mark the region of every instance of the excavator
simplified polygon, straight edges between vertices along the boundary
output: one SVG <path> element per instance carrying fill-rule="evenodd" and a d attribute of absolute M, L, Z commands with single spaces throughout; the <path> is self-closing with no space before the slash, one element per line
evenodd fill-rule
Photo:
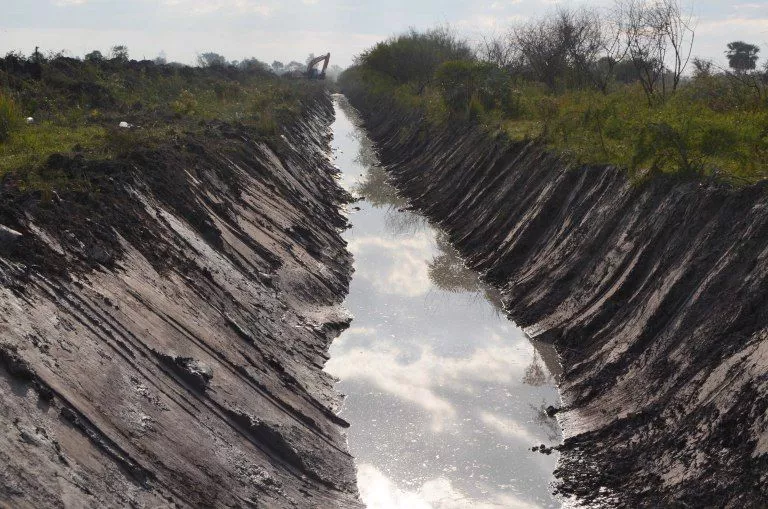
<path fill-rule="evenodd" d="M 326 76 L 326 71 L 329 64 L 330 58 L 330 53 L 326 53 L 328 54 L 317 57 L 313 59 L 308 62 L 306 74 L 306 78 L 312 80 L 324 80 Z M 314 67 L 320 62 L 324 62 L 323 66 L 321 71 Z"/>

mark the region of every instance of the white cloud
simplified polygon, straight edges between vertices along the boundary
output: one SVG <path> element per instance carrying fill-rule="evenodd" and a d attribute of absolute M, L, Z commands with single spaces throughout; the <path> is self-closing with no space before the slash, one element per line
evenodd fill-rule
<path fill-rule="evenodd" d="M 502 507 L 509 509 L 534 509 L 538 506 L 509 495 L 495 494 L 488 495 L 484 501 L 473 500 L 453 486 L 450 480 L 441 477 L 427 481 L 415 490 L 410 491 L 401 489 L 389 478 L 374 466 L 369 464 L 359 464 L 358 469 L 358 484 L 362 499 L 369 509 L 498 509 Z"/>
<path fill-rule="evenodd" d="M 501 16 L 489 14 L 479 14 L 468 18 L 462 19 L 456 22 L 456 27 L 466 31 L 475 32 L 503 31 L 528 19 L 528 16 L 517 14 L 505 16 Z M 495 9 L 504 9 L 503 5 L 502 7 L 495 7 Z M 494 4 L 490 7 L 493 9 L 496 4 Z"/>
<path fill-rule="evenodd" d="M 441 432 L 450 420 L 456 417 L 456 411 L 451 403 L 438 392 L 443 387 L 458 391 L 472 392 L 475 385 L 502 384 L 510 385 L 519 380 L 528 359 L 522 356 L 530 353 L 506 345 L 502 337 L 494 335 L 489 339 L 487 347 L 477 349 L 468 357 L 444 357 L 437 354 L 429 347 L 423 347 L 415 361 L 404 361 L 403 351 L 393 345 L 377 345 L 369 349 L 354 349 L 334 354 L 326 366 L 327 371 L 334 376 L 345 381 L 362 380 L 389 394 L 420 407 L 431 414 L 433 432 Z M 509 434 L 514 428 L 508 422 L 504 431 Z"/>
<path fill-rule="evenodd" d="M 507 418 L 488 412 L 482 412 L 480 416 L 482 422 L 487 426 L 500 434 L 524 440 L 529 443 L 534 443 L 541 438 L 527 431 L 520 423 L 512 419 Z"/>
<path fill-rule="evenodd" d="M 162 0 L 159 2 L 163 5 L 180 8 L 186 12 L 198 15 L 204 15 L 216 12 L 222 12 L 236 14 L 257 14 L 263 16 L 269 16 L 282 5 L 279 2 L 258 0 Z"/>
<path fill-rule="evenodd" d="M 408 238 L 394 239 L 388 239 L 380 237 L 362 237 L 350 241 L 349 248 L 355 257 L 368 256 L 379 256 L 387 262 L 379 266 L 379 270 L 375 272 L 357 275 L 369 280 L 378 291 L 386 294 L 413 297 L 426 294 L 431 287 L 426 260 L 430 259 L 433 251 L 432 237 L 427 231 Z M 388 255 L 381 255 L 382 251 L 387 251 Z"/>

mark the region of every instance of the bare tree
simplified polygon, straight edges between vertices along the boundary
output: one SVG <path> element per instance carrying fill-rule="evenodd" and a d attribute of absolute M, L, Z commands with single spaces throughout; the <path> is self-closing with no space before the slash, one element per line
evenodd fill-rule
<path fill-rule="evenodd" d="M 680 0 L 659 0 L 657 6 L 653 10 L 658 18 L 657 24 L 660 28 L 669 46 L 671 53 L 671 67 L 673 84 L 673 92 L 677 89 L 683 74 L 691 58 L 693 44 L 695 37 L 695 31 L 692 13 L 684 13 L 681 7 Z"/>
<path fill-rule="evenodd" d="M 596 20 L 601 28 L 600 39 L 601 48 L 600 57 L 594 66 L 592 72 L 592 78 L 595 85 L 605 95 L 611 82 L 615 77 L 615 70 L 617 65 L 624 61 L 629 51 L 626 36 L 624 20 L 619 10 L 610 10 L 608 15 Z"/>
<path fill-rule="evenodd" d="M 477 51 L 479 59 L 497 65 L 498 67 L 510 70 L 514 70 L 519 67 L 520 55 L 513 36 L 511 33 L 500 35 L 484 36 L 478 46 Z"/>
<path fill-rule="evenodd" d="M 597 11 L 584 9 L 576 11 L 561 9 L 557 15 L 557 25 L 567 57 L 567 62 L 575 72 L 576 81 L 587 79 L 594 81 L 595 71 L 599 60 L 606 45 L 603 28 Z"/>
<path fill-rule="evenodd" d="M 558 35 L 554 20 L 550 18 L 544 18 L 515 28 L 515 40 L 525 60 L 526 64 L 537 79 L 545 84 L 551 89 L 555 89 L 557 85 L 557 80 L 564 75 L 567 65 L 565 52 Z"/>
<path fill-rule="evenodd" d="M 665 71 L 666 45 L 662 29 L 657 25 L 658 19 L 653 13 L 652 5 L 643 0 L 618 0 L 617 5 L 626 35 L 627 49 L 649 102 L 653 102 L 656 96 Z"/>
<path fill-rule="evenodd" d="M 687 66 L 690 61 L 695 32 L 692 15 L 684 13 L 679 0 L 617 0 L 617 8 L 620 13 L 627 43 L 627 48 L 633 63 L 637 70 L 643 87 L 650 103 L 659 95 L 665 97 L 667 84 L 665 78 L 668 69 L 666 64 L 669 59 L 671 65 L 672 91 L 676 90 Z"/>
<path fill-rule="evenodd" d="M 578 84 L 591 80 L 605 45 L 599 17 L 595 11 L 584 10 L 559 9 L 554 16 L 546 17 L 519 27 L 514 32 L 515 41 L 528 66 L 536 77 L 552 89 L 557 88 L 559 80 L 568 79 Z"/>

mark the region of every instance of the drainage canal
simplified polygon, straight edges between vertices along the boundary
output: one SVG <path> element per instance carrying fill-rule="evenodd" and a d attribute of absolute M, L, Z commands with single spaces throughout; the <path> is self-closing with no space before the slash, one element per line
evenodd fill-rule
<path fill-rule="evenodd" d="M 461 509 L 557 507 L 561 504 L 549 494 L 557 456 L 531 451 L 532 445 L 560 443 L 558 423 L 546 415 L 546 408 L 559 402 L 554 380 L 557 363 L 552 351 L 527 339 L 521 330 L 503 316 L 497 295 L 465 267 L 442 233 L 417 214 L 403 209 L 407 204 L 389 184 L 354 110 L 341 95 L 336 97 L 333 149 L 344 187 L 364 199 L 350 206 L 351 229 L 345 235 L 355 259 L 355 272 L 346 305 L 355 317 L 350 328 L 333 344 L 326 370 L 340 379 L 339 390 L 347 395 L 341 415 L 352 424 L 348 432 L 349 448 L 357 460 L 359 489 L 363 500 L 370 509 Z"/>

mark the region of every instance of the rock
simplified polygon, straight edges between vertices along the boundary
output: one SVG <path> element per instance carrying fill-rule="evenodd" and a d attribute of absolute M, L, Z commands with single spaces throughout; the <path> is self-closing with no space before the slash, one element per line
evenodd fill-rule
<path fill-rule="evenodd" d="M 213 376 L 212 369 L 203 362 L 189 357 L 184 357 L 165 354 L 155 352 L 165 364 L 168 365 L 186 381 L 201 392 L 206 390 Z"/>
<path fill-rule="evenodd" d="M 132 127 L 132 125 L 125 121 L 121 121 L 119 124 L 119 127 L 122 128 L 128 129 Z"/>
<path fill-rule="evenodd" d="M 7 227 L 3 225 L 0 225 L 0 252 L 6 252 L 13 248 L 19 239 L 23 236 L 21 233 Z"/>
<path fill-rule="evenodd" d="M 29 363 L 18 354 L 17 348 L 13 345 L 0 345 L 0 360 L 5 366 L 9 373 L 15 378 L 25 380 L 32 380 L 35 378 L 35 374 Z"/>
<path fill-rule="evenodd" d="M 201 361 L 195 360 L 188 358 L 177 358 L 176 362 L 188 373 L 187 379 L 193 382 L 198 388 L 202 390 L 206 389 L 213 375 L 211 368 Z"/>
<path fill-rule="evenodd" d="M 557 408 L 551 405 L 546 408 L 546 413 L 548 417 L 553 418 L 560 410 L 560 408 Z"/>
<path fill-rule="evenodd" d="M 33 117 L 27 117 L 26 119 L 26 123 L 29 124 L 33 124 L 35 121 Z"/>

